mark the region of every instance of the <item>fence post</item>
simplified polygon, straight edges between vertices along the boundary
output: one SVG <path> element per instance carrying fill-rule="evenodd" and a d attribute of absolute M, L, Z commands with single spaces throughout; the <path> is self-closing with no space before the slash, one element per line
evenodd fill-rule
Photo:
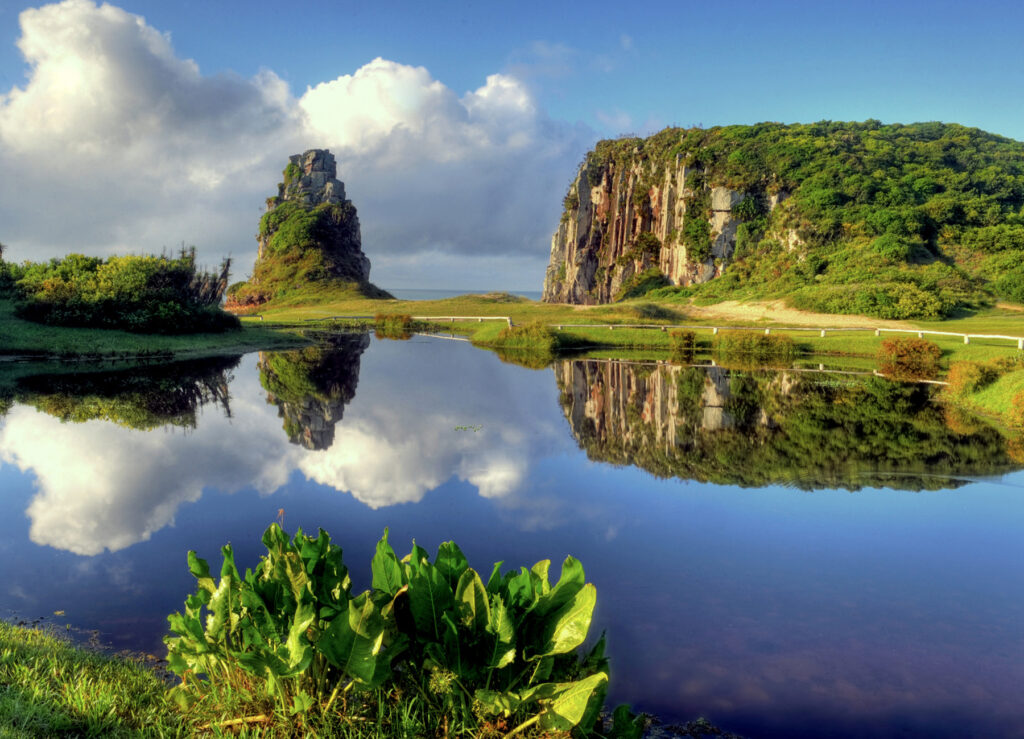
<path fill-rule="evenodd" d="M 875 336 L 878 337 L 880 336 L 880 329 L 875 328 Z"/>
<path fill-rule="evenodd" d="M 820 335 L 823 339 L 826 335 L 826 332 L 823 328 L 820 332 Z"/>
<path fill-rule="evenodd" d="M 970 343 L 970 336 L 966 334 L 964 336 L 964 343 L 965 345 Z"/>
<path fill-rule="evenodd" d="M 923 339 L 923 332 L 918 331 L 918 337 L 919 339 Z"/>
<path fill-rule="evenodd" d="M 1018 350 L 1024 350 L 1024 338 L 1020 339 L 1018 339 L 1017 346 L 1018 346 Z"/>
<path fill-rule="evenodd" d="M 765 335 L 769 335 L 770 334 L 770 330 L 771 329 L 767 328 L 765 330 Z"/>
<path fill-rule="evenodd" d="M 718 327 L 713 327 L 712 331 L 713 335 L 717 335 L 719 331 Z"/>

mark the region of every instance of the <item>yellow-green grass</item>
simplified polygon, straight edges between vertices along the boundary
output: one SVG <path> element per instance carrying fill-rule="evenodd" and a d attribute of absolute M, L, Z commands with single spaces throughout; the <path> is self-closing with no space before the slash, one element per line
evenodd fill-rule
<path fill-rule="evenodd" d="M 140 334 L 115 330 L 51 326 L 23 320 L 14 315 L 14 303 L 8 299 L 0 299 L 0 354 L 39 356 L 43 357 L 100 356 L 112 357 L 121 356 L 172 355 L 178 358 L 227 354 L 300 345 L 305 341 L 300 335 L 275 327 L 247 324 L 241 330 L 218 333 L 171 335 Z"/>
<path fill-rule="evenodd" d="M 107 656 L 76 647 L 51 632 L 17 627 L 0 621 L 0 736 L 13 738 L 61 736 L 162 737 L 186 736 L 184 725 L 166 699 L 166 685 L 155 673 L 135 661 Z"/>
<path fill-rule="evenodd" d="M 1024 370 L 1017 370 L 1003 375 L 991 384 L 955 400 L 957 402 L 988 415 L 997 417 L 1007 424 L 1013 398 L 1019 393 L 1024 392 Z"/>

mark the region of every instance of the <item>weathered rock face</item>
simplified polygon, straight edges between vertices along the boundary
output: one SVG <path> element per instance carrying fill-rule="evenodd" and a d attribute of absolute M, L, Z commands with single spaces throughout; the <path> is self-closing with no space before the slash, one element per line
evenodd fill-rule
<path fill-rule="evenodd" d="M 744 220 L 738 210 L 749 216 L 772 211 L 787 198 L 786 192 L 761 190 L 746 192 L 708 181 L 704 169 L 687 165 L 679 154 L 668 160 L 648 156 L 637 147 L 632 156 L 603 157 L 591 151 L 569 189 L 561 222 L 553 237 L 542 297 L 545 302 L 600 304 L 619 299 L 635 277 L 645 273 L 670 285 L 700 284 L 721 275 L 736 252 L 738 227 Z M 751 202 L 746 209 L 737 208 L 748 197 Z"/>
<path fill-rule="evenodd" d="M 267 402 L 278 407 L 278 415 L 284 420 L 283 426 L 290 442 L 312 450 L 326 450 L 334 443 L 335 424 L 342 419 L 345 406 L 354 398 L 358 382 L 361 356 L 370 343 L 368 333 L 331 336 L 329 347 L 312 347 L 301 351 L 277 353 L 260 353 L 259 365 L 261 383 L 268 392 Z"/>
<path fill-rule="evenodd" d="M 355 206 L 346 197 L 344 184 L 337 178 L 335 157 L 327 150 L 314 149 L 290 157 L 276 196 L 268 198 L 266 212 L 260 222 L 257 259 L 251 280 L 229 290 L 227 308 L 237 310 L 255 307 L 283 293 L 310 283 L 336 282 L 355 283 L 367 297 L 390 297 L 369 282 L 370 261 L 362 250 L 360 226 Z"/>

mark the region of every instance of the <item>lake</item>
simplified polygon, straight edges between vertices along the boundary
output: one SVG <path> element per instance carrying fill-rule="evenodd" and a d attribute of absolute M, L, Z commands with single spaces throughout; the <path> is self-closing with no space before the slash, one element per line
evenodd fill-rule
<path fill-rule="evenodd" d="M 95 630 L 107 644 L 161 654 L 167 617 L 195 587 L 185 565 L 189 548 L 219 566 L 219 547 L 230 541 L 242 568 L 257 562 L 263 529 L 280 518 L 287 530 L 325 528 L 343 551 L 357 591 L 367 587 L 373 547 L 386 526 L 400 555 L 415 541 L 433 553 L 440 542 L 454 539 L 479 571 L 502 559 L 507 569 L 573 554 L 599 592 L 593 637 L 606 630 L 611 661 L 610 703 L 627 702 L 672 723 L 703 716 L 725 729 L 751 737 L 1024 736 L 1024 476 L 999 433 L 981 421 L 928 402 L 928 388 L 838 372 L 748 370 L 590 359 L 560 360 L 543 370 L 518 366 L 463 342 L 418 336 L 404 342 L 350 334 L 309 349 L 102 373 L 21 377 L 0 428 L 0 547 L 3 563 L 0 614 Z"/>

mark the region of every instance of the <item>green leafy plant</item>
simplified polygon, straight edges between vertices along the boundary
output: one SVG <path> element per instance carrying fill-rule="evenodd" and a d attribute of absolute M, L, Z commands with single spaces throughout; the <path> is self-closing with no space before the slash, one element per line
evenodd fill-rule
<path fill-rule="evenodd" d="M 690 330 L 669 331 L 670 343 L 670 352 L 673 359 L 677 361 L 686 362 L 692 362 L 696 347 L 696 333 Z"/>
<path fill-rule="evenodd" d="M 239 575 L 231 546 L 225 546 L 219 582 L 215 581 L 207 562 L 190 552 L 187 561 L 199 587 L 186 601 L 184 610 L 168 617 L 173 636 L 167 638 L 169 667 L 184 680 L 174 693 L 180 703 L 193 703 L 219 683 L 233 684 L 273 699 L 282 713 L 329 712 L 339 695 L 380 704 L 393 695 L 412 695 L 438 725 L 460 726 L 473 733 L 483 725 L 512 726 L 509 737 L 535 725 L 544 730 L 592 729 L 602 706 L 609 676 L 603 636 L 582 659 L 576 654 L 587 638 L 596 599 L 596 588 L 585 581 L 582 564 L 568 556 L 556 584 L 549 581 L 550 560 L 502 574 L 498 562 L 485 582 L 452 541 L 440 545 L 434 561 L 415 542 L 409 554 L 400 560 L 383 534 L 371 563 L 372 589 L 354 596 L 340 550 L 322 529 L 316 539 L 299 532 L 292 539 L 275 523 L 262 536 L 267 551 L 255 569 Z"/>

